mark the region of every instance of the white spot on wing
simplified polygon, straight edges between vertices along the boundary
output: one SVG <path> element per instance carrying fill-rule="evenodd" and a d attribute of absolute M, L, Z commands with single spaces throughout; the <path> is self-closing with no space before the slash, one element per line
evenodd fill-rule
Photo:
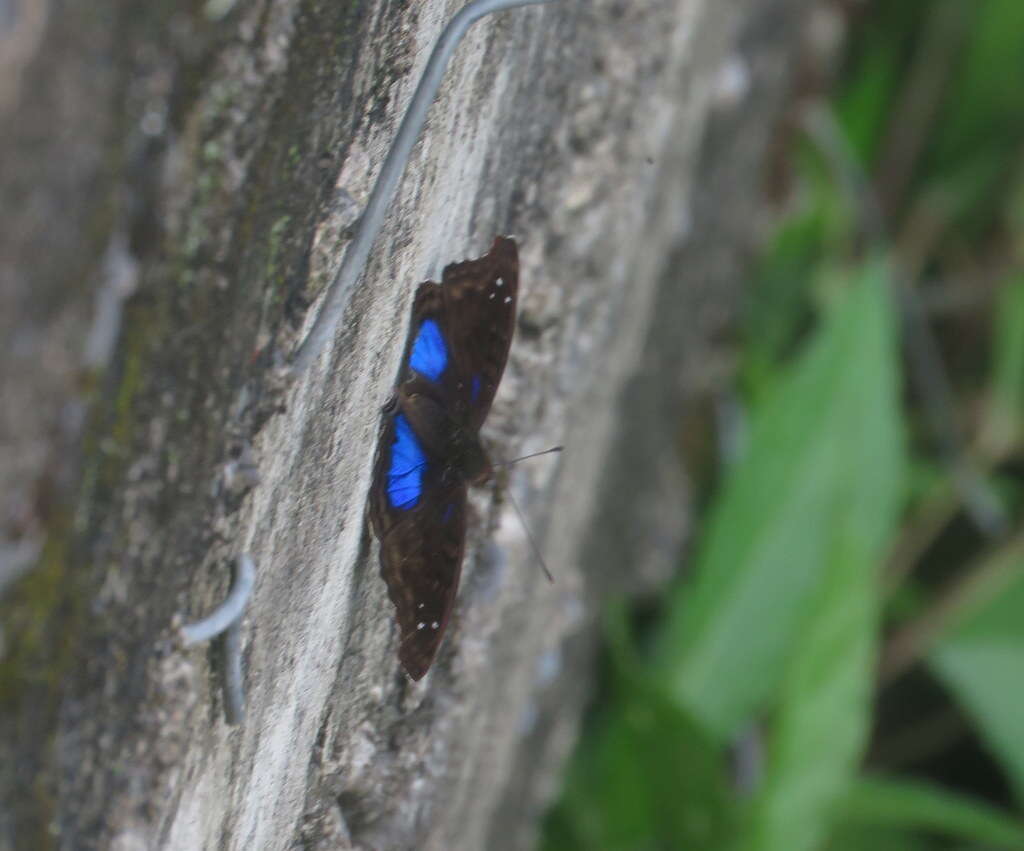
<path fill-rule="evenodd" d="M 511 296 L 508 296 L 504 298 L 504 303 L 507 304 L 511 302 L 512 300 Z"/>
<path fill-rule="evenodd" d="M 435 630 L 439 628 L 439 622 L 435 621 L 431 623 L 431 628 Z"/>
<path fill-rule="evenodd" d="M 496 280 L 496 286 L 500 287 L 504 285 L 504 283 L 503 278 L 499 276 Z"/>
<path fill-rule="evenodd" d="M 422 630 L 426 626 L 425 622 L 419 622 L 417 625 L 417 630 Z"/>
<path fill-rule="evenodd" d="M 488 297 L 490 299 L 488 300 L 493 300 L 495 297 L 495 293 L 491 292 Z"/>

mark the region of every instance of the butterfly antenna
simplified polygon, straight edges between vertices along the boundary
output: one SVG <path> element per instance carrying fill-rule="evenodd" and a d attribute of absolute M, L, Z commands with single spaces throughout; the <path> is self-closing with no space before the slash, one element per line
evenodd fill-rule
<path fill-rule="evenodd" d="M 563 450 L 564 446 L 557 446 L 538 452 L 519 457 L 505 462 L 501 462 L 494 465 L 500 467 L 510 467 L 515 464 L 522 461 L 553 453 L 560 452 Z"/>
<path fill-rule="evenodd" d="M 507 492 L 510 501 L 514 508 L 525 531 L 534 553 L 546 577 L 550 583 L 554 584 L 554 579 L 544 559 L 522 511 L 509 489 Z M 539 455 L 556 450 L 547 450 L 546 452 L 536 453 Z M 556 448 L 560 450 L 561 446 Z"/>

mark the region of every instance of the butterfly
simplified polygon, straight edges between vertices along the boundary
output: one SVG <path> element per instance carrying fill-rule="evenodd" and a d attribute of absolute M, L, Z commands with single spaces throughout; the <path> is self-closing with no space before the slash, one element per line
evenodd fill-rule
<path fill-rule="evenodd" d="M 518 287 L 518 254 L 515 239 L 498 236 L 485 256 L 445 267 L 441 283 L 424 282 L 415 293 L 410 330 L 394 395 L 386 407 L 369 500 L 369 520 L 380 543 L 381 573 L 395 608 L 400 631 L 399 660 L 410 677 L 419 681 L 431 666 L 450 618 L 459 581 L 466 534 L 467 485 L 484 483 L 491 475 L 491 465 L 479 436 L 505 367 L 514 330 Z"/>

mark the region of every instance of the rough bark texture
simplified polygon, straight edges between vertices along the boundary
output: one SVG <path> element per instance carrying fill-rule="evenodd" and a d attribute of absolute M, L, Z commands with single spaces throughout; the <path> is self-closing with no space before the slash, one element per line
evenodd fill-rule
<path fill-rule="evenodd" d="M 803 0 L 574 0 L 501 14 L 478 24 L 460 48 L 333 350 L 291 386 L 274 372 L 304 333 L 435 37 L 462 0 L 271 0 L 173 5 L 97 0 L 81 5 L 22 0 L 0 33 L 7 69 L 0 92 L 0 305 L 2 417 L 2 583 L 0 841 L 10 847 L 225 849 L 345 848 L 490 849 L 529 847 L 572 741 L 588 687 L 597 601 L 611 587 L 656 586 L 676 563 L 686 528 L 685 479 L 672 450 L 677 412 L 739 302 L 739 265 L 753 230 L 757 167 L 784 82 Z M 516 233 L 522 254 L 521 316 L 508 370 L 484 434 L 501 457 L 566 443 L 566 453 L 515 468 L 507 483 L 475 494 L 460 601 L 437 663 L 421 684 L 405 679 L 395 659 L 396 630 L 363 514 L 380 416 L 396 371 L 414 287 L 449 262 L 482 253 L 496 233 Z M 218 648 L 182 650 L 176 627 L 205 613 L 226 593 L 234 553 L 252 552 L 259 575 L 244 634 L 248 718 L 235 729 L 222 722 Z M 713 131 L 716 144 L 698 158 L 705 127 L 722 92 L 723 68 L 747 70 Z M 545 584 L 504 491 L 522 504 L 558 581 Z"/>

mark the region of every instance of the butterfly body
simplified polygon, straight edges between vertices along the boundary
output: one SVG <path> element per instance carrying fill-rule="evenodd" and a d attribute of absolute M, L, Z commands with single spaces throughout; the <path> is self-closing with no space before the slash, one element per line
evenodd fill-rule
<path fill-rule="evenodd" d="M 413 305 L 412 325 L 394 396 L 387 408 L 378 448 L 369 508 L 371 523 L 380 542 L 382 575 L 394 604 L 401 634 L 399 658 L 412 679 L 420 679 L 431 666 L 450 616 L 458 585 L 465 542 L 467 485 L 486 482 L 492 469 L 478 433 L 489 411 L 506 362 L 514 328 L 518 281 L 518 260 L 515 240 L 499 236 L 483 258 L 446 266 L 440 283 L 426 282 L 418 288 Z"/>

